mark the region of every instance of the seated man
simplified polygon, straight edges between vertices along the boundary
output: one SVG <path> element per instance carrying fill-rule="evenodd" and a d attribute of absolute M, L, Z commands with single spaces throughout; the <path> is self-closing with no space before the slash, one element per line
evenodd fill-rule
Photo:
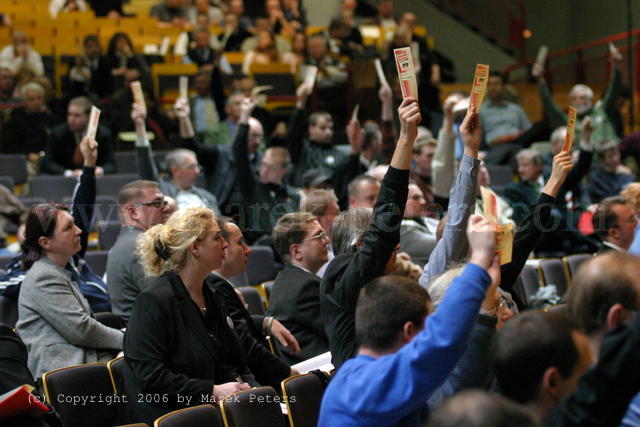
<path fill-rule="evenodd" d="M 320 311 L 320 278 L 315 274 L 328 261 L 327 251 L 328 238 L 315 216 L 306 212 L 296 212 L 287 214 L 281 217 L 272 232 L 273 243 L 280 256 L 285 262 L 285 267 L 276 277 L 269 300 L 269 313 L 283 324 L 295 337 L 299 343 L 301 350 L 299 354 L 294 356 L 287 352 L 283 352 L 281 346 L 277 345 L 279 356 L 293 364 L 329 351 L 328 342 Z"/>
<path fill-rule="evenodd" d="M 249 255 L 251 251 L 245 242 L 241 230 L 227 217 L 218 217 L 222 237 L 226 240 L 228 245 L 224 250 L 224 256 L 221 266 L 210 274 L 205 280 L 211 290 L 217 298 L 223 309 L 231 318 L 238 335 L 242 335 L 245 331 L 253 337 L 261 346 L 260 357 L 255 358 L 255 364 L 250 366 L 260 384 L 279 387 L 281 381 L 294 373 L 287 364 L 283 362 L 271 353 L 266 338 L 271 335 L 292 354 L 297 354 L 300 350 L 298 343 L 288 330 L 277 320 L 270 316 L 252 315 L 246 309 L 240 296 L 228 279 L 245 273 Z"/>
<path fill-rule="evenodd" d="M 426 408 L 426 400 L 446 379 L 464 352 L 468 336 L 491 281 L 487 269 L 499 269 L 495 257 L 495 229 L 482 217 L 475 215 L 470 218 L 467 234 L 472 251 L 471 260 L 460 277 L 456 278 L 436 312 L 429 316 L 429 298 L 427 292 L 415 281 L 394 276 L 379 277 L 362 288 L 355 309 L 355 323 L 356 337 L 360 346 L 356 357 L 348 361 L 337 371 L 324 394 L 318 426 L 347 425 L 374 425 L 383 421 L 385 425 L 417 425 Z M 492 286 L 488 292 L 496 292 Z"/>
<path fill-rule="evenodd" d="M 579 378 L 589 369 L 592 362 L 590 347 L 586 336 L 576 325 L 561 313 L 532 311 L 520 315 L 507 322 L 497 335 L 494 366 L 496 375 L 501 392 L 506 396 L 526 406 L 534 417 L 542 424 L 551 411 L 558 405 L 575 389 Z"/>
<path fill-rule="evenodd" d="M 436 228 L 439 222 L 425 217 L 426 201 L 422 191 L 416 183 L 410 181 L 408 197 L 400 230 L 400 250 L 410 255 L 412 261 L 420 266 L 424 266 L 429 258 L 430 253 L 436 247 Z"/>
<path fill-rule="evenodd" d="M 629 170 L 621 164 L 620 149 L 615 141 L 609 141 L 598 145 L 597 150 L 598 156 L 602 162 L 602 168 L 594 168 L 589 178 L 589 193 L 592 203 L 599 203 L 602 199 L 618 195 L 629 183 L 635 181 L 635 177 L 631 174 Z"/>
<path fill-rule="evenodd" d="M 250 243 L 254 243 L 260 239 L 262 243 L 269 243 L 271 231 L 278 218 L 286 213 L 296 211 L 299 205 L 300 195 L 298 190 L 285 184 L 283 180 L 290 163 L 290 157 L 288 151 L 281 147 L 269 147 L 262 158 L 259 169 L 259 176 L 254 175 L 250 162 L 248 137 L 250 133 L 250 116 L 255 106 L 255 101 L 250 98 L 244 98 L 241 108 L 240 124 L 233 148 L 237 166 L 237 178 L 242 199 L 242 203 L 238 207 L 244 210 L 239 215 L 244 219 L 245 227 L 245 235 Z"/>
<path fill-rule="evenodd" d="M 12 45 L 5 46 L 0 52 L 0 63 L 8 67 L 15 76 L 28 76 L 35 77 L 44 75 L 44 67 L 42 59 L 39 53 L 34 50 L 28 43 L 27 36 L 23 31 L 13 31 L 13 41 Z"/>
<path fill-rule="evenodd" d="M 80 148 L 80 143 L 87 130 L 92 103 L 89 98 L 82 96 L 70 99 L 67 111 L 67 122 L 53 128 L 47 142 L 45 154 L 41 161 L 40 172 L 48 174 L 75 176 L 80 175 L 83 158 Z M 96 171 L 97 176 L 115 172 L 115 163 L 113 155 L 114 143 L 111 131 L 104 124 L 99 124 L 95 138 L 98 144 L 98 157 Z"/>
<path fill-rule="evenodd" d="M 146 280 L 136 252 L 136 242 L 138 237 L 154 225 L 164 223 L 170 214 L 168 205 L 161 191 L 157 182 L 151 181 L 138 180 L 124 185 L 118 195 L 119 214 L 122 227 L 114 245 L 110 250 L 107 260 L 106 270 L 109 293 L 112 303 L 112 312 L 127 322 L 137 295 L 145 288 Z"/>
<path fill-rule="evenodd" d="M 638 222 L 636 214 L 627 200 L 621 197 L 609 197 L 600 202 L 592 218 L 592 222 L 595 232 L 602 241 L 603 246 L 598 253 L 601 253 L 613 250 L 615 251 L 626 252 L 632 244 L 636 227 Z"/>
<path fill-rule="evenodd" d="M 178 208 L 198 206 L 204 206 L 213 210 L 219 215 L 220 213 L 216 197 L 204 189 L 195 185 L 197 181 L 200 170 L 195 152 L 185 149 L 177 149 L 168 153 L 166 157 L 167 166 L 170 172 L 170 181 L 166 181 L 160 178 L 157 168 L 153 159 L 145 127 L 146 112 L 144 108 L 134 102 L 131 116 L 135 123 L 136 133 L 137 160 L 141 178 L 158 182 L 161 193 L 175 199 Z"/>
<path fill-rule="evenodd" d="M 194 78 L 194 83 L 195 95 L 189 98 L 190 116 L 195 132 L 198 134 L 216 125 L 221 121 L 217 109 L 216 102 L 211 95 L 211 72 L 206 70 L 201 70 Z"/>
<path fill-rule="evenodd" d="M 202 131 L 202 135 L 203 143 L 209 145 L 231 145 L 235 138 L 239 123 L 240 113 L 240 109 L 244 94 L 240 93 L 233 93 L 225 100 L 225 111 L 226 119 L 222 120 L 222 116 L 218 123 L 211 127 Z"/>
<path fill-rule="evenodd" d="M 520 105 L 504 100 L 504 76 L 499 72 L 491 71 L 489 77 L 487 88 L 487 101 L 483 103 L 479 111 L 485 141 L 489 146 L 489 153 L 486 158 L 487 164 L 508 164 L 515 152 L 522 147 L 522 143 L 518 138 L 531 127 L 531 123 Z"/>

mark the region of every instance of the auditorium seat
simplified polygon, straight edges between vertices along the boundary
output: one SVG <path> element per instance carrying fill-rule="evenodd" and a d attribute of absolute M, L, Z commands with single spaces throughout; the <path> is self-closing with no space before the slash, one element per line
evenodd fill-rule
<path fill-rule="evenodd" d="M 2 174 L 11 177 L 16 185 L 25 183 L 27 179 L 26 156 L 22 154 L 0 154 L 0 170 Z"/>
<path fill-rule="evenodd" d="M 12 177 L 8 176 L 0 176 L 0 185 L 4 186 L 5 187 L 13 193 L 14 193 L 14 181 Z"/>
<path fill-rule="evenodd" d="M 39 175 L 32 178 L 30 182 L 30 197 L 42 197 L 48 202 L 62 203 L 67 202 L 72 198 L 74 189 L 78 179 L 74 177 L 67 177 L 60 175 Z"/>

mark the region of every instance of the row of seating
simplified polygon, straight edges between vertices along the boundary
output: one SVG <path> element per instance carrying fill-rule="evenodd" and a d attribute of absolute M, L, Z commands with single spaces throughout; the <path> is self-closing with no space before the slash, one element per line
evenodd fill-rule
<path fill-rule="evenodd" d="M 327 378 L 323 373 L 308 373 L 291 377 L 282 382 L 282 397 L 271 387 L 261 387 L 233 394 L 220 403 L 220 412 L 215 406 L 208 404 L 174 411 L 159 418 L 154 422 L 154 426 L 162 427 L 195 426 L 221 426 L 238 427 L 260 425 L 287 426 L 280 402 L 285 404 L 289 425 L 297 427 L 315 426 L 319 415 L 320 405 Z M 111 426 L 116 422 L 119 406 L 123 404 L 121 388 L 125 361 L 122 356 L 107 363 L 94 363 L 63 368 L 43 374 L 42 381 L 46 400 L 56 411 L 63 421 L 65 426 Z M 64 399 L 55 398 L 63 395 Z"/>
<path fill-rule="evenodd" d="M 557 291 L 557 295 L 561 297 L 565 295 L 567 291 L 570 287 L 574 276 L 581 265 L 593 256 L 590 254 L 576 254 L 560 258 L 552 258 L 532 260 L 524 267 L 520 275 L 519 280 L 515 287 L 515 291 L 520 295 L 527 305 L 531 305 L 531 298 L 542 286 L 554 285 Z"/>

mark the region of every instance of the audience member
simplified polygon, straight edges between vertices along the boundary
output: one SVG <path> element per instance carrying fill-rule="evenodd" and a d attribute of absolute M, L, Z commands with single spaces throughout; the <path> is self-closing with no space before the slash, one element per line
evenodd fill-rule
<path fill-rule="evenodd" d="M 635 180 L 634 177 L 628 169 L 621 164 L 620 151 L 616 142 L 612 141 L 607 142 L 603 141 L 597 148 L 598 157 L 602 160 L 602 167 L 593 169 L 589 178 L 589 193 L 592 203 L 599 203 L 602 199 L 618 195 L 627 185 Z"/>
<path fill-rule="evenodd" d="M 290 64 L 291 68 L 291 74 L 297 75 L 299 69 L 304 62 L 306 57 L 306 37 L 305 33 L 301 32 L 295 32 L 292 38 L 292 47 L 291 51 L 284 53 L 281 58 L 281 62 Z"/>
<path fill-rule="evenodd" d="M 191 47 L 183 58 L 183 63 L 189 64 L 192 63 L 196 64 L 200 68 L 204 68 L 209 71 L 215 66 L 217 61 L 219 60 L 217 51 L 213 49 L 211 42 L 212 35 L 207 27 L 197 27 L 193 32 L 193 47 Z"/>
<path fill-rule="evenodd" d="M 140 74 L 140 79 L 144 82 L 150 82 L 150 73 L 148 65 L 145 59 L 140 55 L 134 52 L 133 44 L 128 34 L 123 32 L 117 32 L 111 38 L 109 42 L 107 55 L 110 71 L 114 79 L 114 89 L 119 89 L 124 87 L 127 79 L 127 74 L 132 70 L 137 70 Z M 136 80 L 130 78 L 127 80 Z"/>
<path fill-rule="evenodd" d="M 628 185 L 620 194 L 623 198 L 624 197 L 635 212 L 637 216 L 640 214 L 640 183 L 635 182 Z M 634 238 L 631 245 L 628 250 L 629 253 L 635 255 L 640 255 L 640 234 L 638 231 L 638 225 L 634 234 Z"/>
<path fill-rule="evenodd" d="M 48 9 L 52 19 L 56 19 L 59 13 L 62 13 L 78 11 L 86 11 L 88 7 L 84 0 L 50 0 Z"/>
<path fill-rule="evenodd" d="M 224 14 L 222 9 L 215 5 L 211 4 L 210 0 L 194 0 L 192 5 L 189 6 L 186 11 L 186 16 L 189 23 L 193 26 L 198 26 L 197 17 L 200 15 L 206 15 L 208 22 L 215 25 L 222 26 L 224 22 Z"/>
<path fill-rule="evenodd" d="M 499 72 L 490 72 L 487 87 L 487 98 L 479 110 L 484 138 L 488 146 L 488 154 L 485 160 L 488 164 L 510 164 L 515 153 L 525 145 L 524 134 L 532 125 L 521 105 L 505 100 L 504 95 L 505 77 Z"/>
<path fill-rule="evenodd" d="M 27 36 L 23 31 L 13 31 L 13 41 L 12 45 L 5 46 L 0 52 L 0 64 L 9 68 L 15 77 L 27 77 L 40 76 L 44 75 L 44 66 L 40 54 L 33 49 L 28 43 Z"/>
<path fill-rule="evenodd" d="M 314 215 L 327 235 L 331 234 L 333 222 L 340 213 L 340 210 L 335 192 L 331 189 L 324 189 L 316 188 L 305 194 L 300 204 L 300 212 L 308 212 Z"/>
<path fill-rule="evenodd" d="M 342 365 L 325 391 L 321 408 L 319 425 L 354 424 L 374 424 L 383 419 L 390 424 L 418 425 L 423 419 L 426 408 L 426 400 L 446 379 L 465 350 L 465 345 L 478 311 L 487 291 L 492 281 L 488 272 L 499 269 L 495 252 L 495 229 L 485 219 L 472 215 L 468 228 L 468 237 L 472 251 L 471 260 L 460 277 L 456 278 L 436 312 L 429 316 L 429 298 L 427 292 L 414 281 L 393 276 L 377 278 L 361 288 L 355 309 L 355 333 L 359 346 L 358 355 Z M 410 156 L 407 151 L 407 170 Z"/>
<path fill-rule="evenodd" d="M 244 41 L 251 37 L 252 35 L 240 22 L 239 16 L 243 16 L 232 13 L 226 13 L 224 20 L 224 30 L 221 39 L 221 43 L 225 51 L 240 52 Z M 243 0 L 232 0 L 232 3 Z M 247 18 L 244 15 L 243 18 Z"/>
<path fill-rule="evenodd" d="M 136 127 L 136 144 L 137 158 L 140 176 L 144 179 L 158 182 L 162 194 L 174 198 L 179 209 L 187 207 L 196 207 L 203 206 L 213 210 L 217 215 L 220 211 L 216 197 L 205 189 L 196 185 L 200 171 L 196 155 L 193 151 L 186 149 L 177 149 L 168 153 L 165 159 L 170 175 L 169 182 L 161 179 L 153 158 L 145 127 L 146 112 L 144 107 L 136 103 L 132 104 L 132 117 Z"/>
<path fill-rule="evenodd" d="M 118 202 L 121 227 L 118 237 L 108 255 L 106 270 L 113 313 L 127 322 L 136 297 L 149 284 L 146 280 L 138 257 L 135 251 L 137 238 L 154 225 L 164 223 L 168 217 L 169 213 L 168 204 L 160 190 L 157 182 L 138 180 L 123 186 L 118 195 Z"/>
<path fill-rule="evenodd" d="M 376 178 L 366 175 L 361 175 L 350 182 L 348 187 L 349 205 L 349 209 L 360 208 L 373 208 L 379 195 L 381 188 L 381 183 Z"/>
<path fill-rule="evenodd" d="M 603 245 L 599 252 L 601 253 L 613 250 L 615 251 L 626 252 L 630 247 L 633 241 L 636 227 L 638 223 L 638 219 L 635 211 L 630 203 L 623 197 L 615 196 L 604 199 L 600 202 L 592 218 L 594 231 L 601 240 Z"/>
<path fill-rule="evenodd" d="M 255 47 L 245 53 L 242 66 L 242 72 L 247 75 L 252 74 L 251 67 L 254 64 L 268 64 L 281 62 L 281 54 L 277 48 L 274 34 L 269 31 L 261 30 L 257 32 L 257 42 Z"/>
<path fill-rule="evenodd" d="M 119 423 L 143 422 L 151 423 L 158 417 L 168 412 L 196 404 L 216 402 L 228 395 L 258 385 L 246 362 L 259 351 L 259 346 L 246 335 L 238 337 L 227 320 L 227 316 L 205 282 L 206 276 L 219 267 L 227 244 L 223 239 L 213 211 L 199 206 L 176 211 L 164 225 L 160 224 L 149 229 L 138 240 L 137 249 L 145 274 L 155 279 L 136 299 L 124 339 L 125 360 L 123 378 L 123 394 L 128 396 L 128 403 Z M 139 393 L 166 396 L 165 402 L 146 401 L 138 402 Z"/>
<path fill-rule="evenodd" d="M 161 0 L 160 2 L 151 7 L 149 15 L 158 19 L 158 21 L 165 23 L 169 23 L 175 26 L 182 27 L 187 24 L 187 19 L 185 6 L 187 2 L 186 0 Z"/>
<path fill-rule="evenodd" d="M 70 100 L 67 110 L 67 118 L 66 123 L 55 126 L 48 138 L 45 154 L 41 161 L 40 172 L 43 173 L 70 176 L 76 176 L 80 174 L 83 161 L 83 157 L 80 145 L 82 138 L 86 135 L 92 103 L 87 97 L 77 97 Z M 99 177 L 105 173 L 115 173 L 114 153 L 114 143 L 111 131 L 103 125 L 99 123 L 95 138 L 98 144 L 98 156 L 96 173 Z"/>
<path fill-rule="evenodd" d="M 194 84 L 195 94 L 189 98 L 190 118 L 195 131 L 199 134 L 210 128 L 217 126 L 220 121 L 220 117 L 217 110 L 216 102 L 211 95 L 211 72 L 202 69 L 194 78 Z"/>
<path fill-rule="evenodd" d="M 291 50 L 291 44 L 288 39 L 280 35 L 275 34 L 268 17 L 255 17 L 255 25 L 252 31 L 254 35 L 244 40 L 241 46 L 241 51 L 247 53 L 259 46 L 259 34 L 264 31 L 274 34 L 275 48 L 281 55 Z"/>
<path fill-rule="evenodd" d="M 238 127 L 238 122 L 240 117 L 240 113 L 242 101 L 245 95 L 237 92 L 229 96 L 225 102 L 225 111 L 226 119 L 218 121 L 218 124 L 202 132 L 203 143 L 209 145 L 231 145 L 235 138 Z"/>
<path fill-rule="evenodd" d="M 248 138 L 250 134 L 249 119 L 256 102 L 250 98 L 245 98 L 242 102 L 239 125 L 233 147 L 235 159 L 237 163 L 237 177 L 242 199 L 241 223 L 245 225 L 245 237 L 252 243 L 259 241 L 263 243 L 268 243 L 271 231 L 278 218 L 286 213 L 296 211 L 299 205 L 300 195 L 298 190 L 285 184 L 283 180 L 291 161 L 288 151 L 281 147 L 269 147 L 262 158 L 259 169 L 259 176 L 254 175 L 250 162 Z"/>
<path fill-rule="evenodd" d="M 498 333 L 494 353 L 494 365 L 500 391 L 507 397 L 525 406 L 537 421 L 546 425 L 559 425 L 553 421 L 545 419 L 575 390 L 579 378 L 591 367 L 592 357 L 588 339 L 579 327 L 561 313 L 532 311 L 522 314 L 509 321 Z"/>
<path fill-rule="evenodd" d="M 409 186 L 408 195 L 400 230 L 400 250 L 411 256 L 411 261 L 423 267 L 427 263 L 430 254 L 436 245 L 435 229 L 438 222 L 428 220 L 425 216 L 427 205 L 423 192 L 417 184 L 410 181 Z"/>
<path fill-rule="evenodd" d="M 269 300 L 269 314 L 279 321 L 293 334 L 300 345 L 300 354 L 292 355 L 277 344 L 278 353 L 280 357 L 292 363 L 303 361 L 328 351 L 328 341 L 320 311 L 320 279 L 316 274 L 328 260 L 328 248 L 329 238 L 315 216 L 307 212 L 293 212 L 280 217 L 272 232 L 273 244 L 285 264 L 284 269 L 278 273 L 272 288 Z"/>
<path fill-rule="evenodd" d="M 100 43 L 98 37 L 94 35 L 87 35 L 83 41 L 83 54 L 77 57 L 74 65 L 70 68 L 68 76 L 72 86 L 71 90 L 74 95 L 79 95 L 96 96 L 100 98 L 109 97 L 113 92 L 113 80 L 106 55 L 102 55 Z"/>
<path fill-rule="evenodd" d="M 29 82 L 21 86 L 22 104 L 11 112 L 11 117 L 7 123 L 5 136 L 6 140 L 4 151 L 10 153 L 21 153 L 26 154 L 30 163 L 36 167 L 41 153 L 46 149 L 47 139 L 53 129 L 61 120 L 47 108 L 45 101 L 45 90 L 38 82 Z"/>

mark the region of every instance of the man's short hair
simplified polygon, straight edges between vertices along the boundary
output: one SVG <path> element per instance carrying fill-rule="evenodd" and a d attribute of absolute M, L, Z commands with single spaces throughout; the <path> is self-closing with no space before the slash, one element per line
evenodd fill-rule
<path fill-rule="evenodd" d="M 497 333 L 493 357 L 495 372 L 500 389 L 505 396 L 520 403 L 528 403 L 534 401 L 539 392 L 544 372 L 550 367 L 556 367 L 565 379 L 571 375 L 580 358 L 572 333 L 578 330 L 578 326 L 565 315 L 555 312 L 530 311 L 515 317 L 505 324 L 503 328 Z"/>
<path fill-rule="evenodd" d="M 309 124 L 315 126 L 316 126 L 321 117 L 328 121 L 333 122 L 333 118 L 332 118 L 331 114 L 325 111 L 319 111 L 312 113 L 309 117 Z"/>
<path fill-rule="evenodd" d="M 272 156 L 280 161 L 283 168 L 288 167 L 291 162 L 291 158 L 289 153 L 287 149 L 283 147 L 276 146 L 268 148 L 265 152 L 265 156 L 267 153 L 271 153 L 271 157 Z"/>
<path fill-rule="evenodd" d="M 500 78 L 502 83 L 506 83 L 507 81 L 505 74 L 499 71 L 490 71 L 489 76 L 489 78 L 494 77 L 498 77 Z"/>
<path fill-rule="evenodd" d="M 572 88 L 569 93 L 570 97 L 574 96 L 576 92 L 581 91 L 586 91 L 589 98 L 593 99 L 594 96 L 593 91 L 589 86 L 582 84 L 577 84 L 572 87 Z"/>
<path fill-rule="evenodd" d="M 283 260 L 287 262 L 291 262 L 290 252 L 289 252 L 291 245 L 302 243 L 307 233 L 306 226 L 309 222 L 316 220 L 315 216 L 308 212 L 295 212 L 286 214 L 279 218 L 272 232 L 272 238 L 274 247 Z"/>
<path fill-rule="evenodd" d="M 367 175 L 359 175 L 351 181 L 348 185 L 348 197 L 358 197 L 360 189 L 360 184 L 365 181 L 369 182 L 373 184 L 379 184 L 379 181 L 375 178 L 371 176 Z"/>
<path fill-rule="evenodd" d="M 516 160 L 522 160 L 527 159 L 531 160 L 534 164 L 539 165 L 543 164 L 543 158 L 541 154 L 537 151 L 533 149 L 523 149 L 518 152 L 516 156 Z"/>
<path fill-rule="evenodd" d="M 550 140 L 552 142 L 555 140 L 561 139 L 564 140 L 567 129 L 566 126 L 561 126 L 557 128 L 551 133 Z"/>
<path fill-rule="evenodd" d="M 624 197 L 616 196 L 603 199 L 598 205 L 596 211 L 592 217 L 592 224 L 595 232 L 601 240 L 605 241 L 608 237 L 608 233 L 609 229 L 617 227 L 619 219 L 613 209 L 616 205 L 629 205 L 628 201 Z"/>
<path fill-rule="evenodd" d="M 92 106 L 93 106 L 93 103 L 88 97 L 84 96 L 80 96 L 73 98 L 69 101 L 69 105 L 75 105 L 82 109 L 83 110 L 85 114 L 89 114 Z"/>
<path fill-rule="evenodd" d="M 361 241 L 362 237 L 368 228 L 373 214 L 372 209 L 368 208 L 352 208 L 347 211 L 342 213 L 336 217 L 332 225 L 331 232 L 331 236 L 332 248 L 335 255 L 354 253 L 356 249 L 356 244 Z"/>
<path fill-rule="evenodd" d="M 376 138 L 381 138 L 381 133 L 380 128 L 378 124 L 374 122 L 368 121 L 362 127 L 364 135 L 364 139 L 362 149 L 365 150 L 369 149 L 373 143 Z"/>
<path fill-rule="evenodd" d="M 157 182 L 148 180 L 137 180 L 132 182 L 128 183 L 121 188 L 118 194 L 118 203 L 121 208 L 132 202 L 139 201 L 144 195 L 144 190 L 148 188 L 159 189 L 159 185 Z"/>
<path fill-rule="evenodd" d="M 394 345 L 406 322 L 412 322 L 419 328 L 423 327 L 428 311 L 429 294 L 415 280 L 399 276 L 382 276 L 368 283 L 360 292 L 356 308 L 355 319 L 356 339 L 359 345 L 367 347 L 376 351 L 384 351 L 389 349 Z"/>
<path fill-rule="evenodd" d="M 570 316 L 577 322 L 587 335 L 596 333 L 606 326 L 608 313 L 613 305 L 620 304 L 624 307 L 633 310 L 637 309 L 638 291 L 635 284 L 640 282 L 640 259 L 632 255 L 617 251 L 610 251 L 606 253 L 589 260 L 581 266 L 574 278 L 567 294 L 567 303 Z"/>
<path fill-rule="evenodd" d="M 480 390 L 463 390 L 446 400 L 430 417 L 427 427 L 484 427 L 488 426 L 513 427 L 535 427 L 539 425 L 524 407 L 499 395 Z"/>
<path fill-rule="evenodd" d="M 303 197 L 300 204 L 300 211 L 308 212 L 316 216 L 320 216 L 324 215 L 329 204 L 332 200 L 337 202 L 338 200 L 333 189 L 314 189 Z"/>
<path fill-rule="evenodd" d="M 83 40 L 83 45 L 85 45 L 89 43 L 89 42 L 93 42 L 97 44 L 99 44 L 99 37 L 93 34 L 88 34 L 90 35 L 86 35 Z"/>
<path fill-rule="evenodd" d="M 171 171 L 173 167 L 181 167 L 185 161 L 186 158 L 190 156 L 197 158 L 196 154 L 192 150 L 182 149 L 176 149 L 169 152 L 166 156 L 165 160 L 168 170 Z"/>
<path fill-rule="evenodd" d="M 35 91 L 42 95 L 43 97 L 45 94 L 45 90 L 43 86 L 39 83 L 35 81 L 30 81 L 22 86 L 20 90 L 21 95 L 24 99 L 25 98 L 27 93 L 31 91 Z"/>
<path fill-rule="evenodd" d="M 418 141 L 418 139 L 415 143 L 412 150 L 412 153 L 416 155 L 420 155 L 422 151 L 423 148 L 428 146 L 437 147 L 437 142 L 435 139 L 431 138 L 425 138 Z"/>

